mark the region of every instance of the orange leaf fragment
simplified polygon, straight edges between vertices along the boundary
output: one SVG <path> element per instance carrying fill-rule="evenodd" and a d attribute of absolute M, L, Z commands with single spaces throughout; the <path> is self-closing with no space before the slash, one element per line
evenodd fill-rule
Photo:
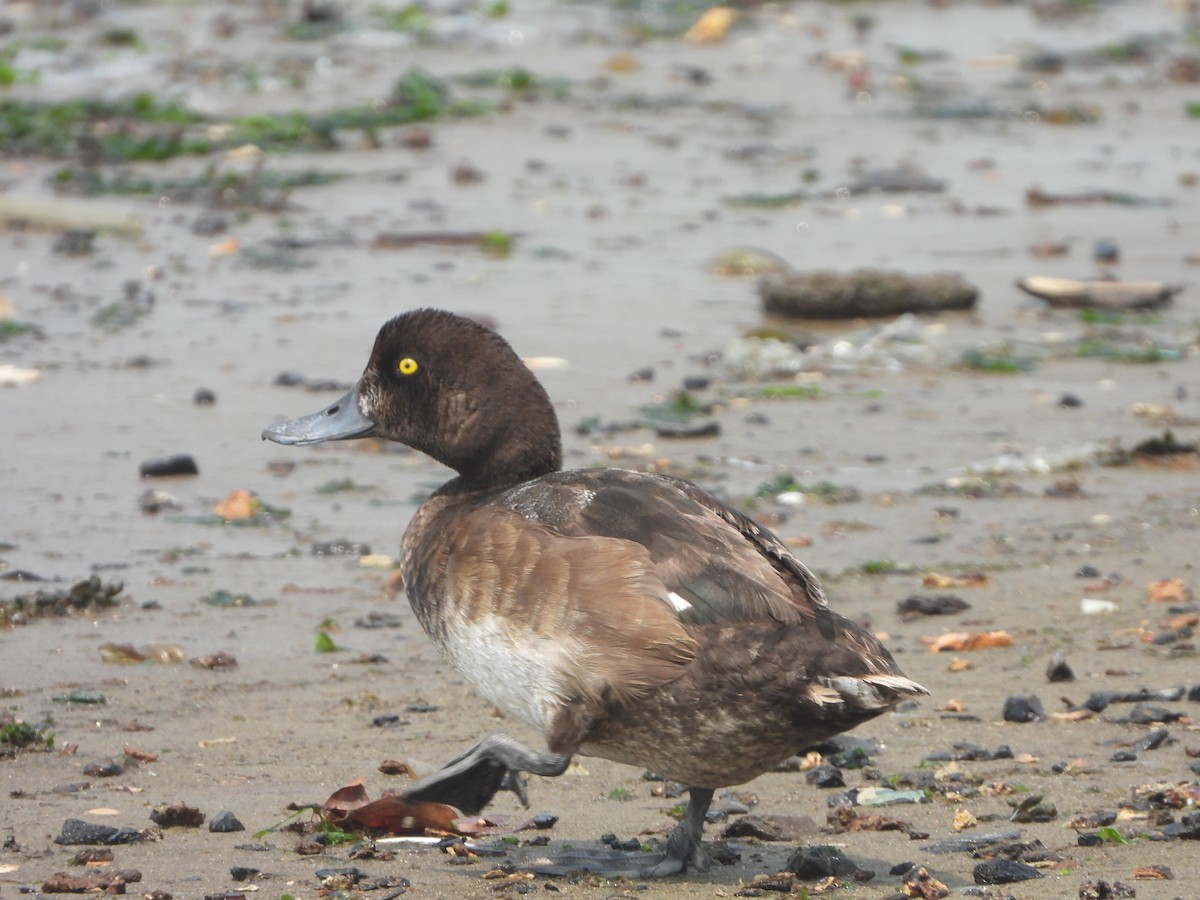
<path fill-rule="evenodd" d="M 226 520 L 241 520 L 251 518 L 261 510 L 261 502 L 254 492 L 243 489 L 236 489 L 214 506 L 214 513 Z"/>
<path fill-rule="evenodd" d="M 940 652 L 944 650 L 963 651 L 1012 646 L 1013 638 L 1006 631 L 992 631 L 990 632 L 953 632 L 934 637 L 922 636 L 921 641 L 934 653 Z"/>
<path fill-rule="evenodd" d="M 958 575 L 951 575 L 940 573 L 928 573 L 922 579 L 922 584 L 927 587 L 936 588 L 958 588 L 986 586 L 990 584 L 990 577 L 985 572 L 975 572 Z"/>
<path fill-rule="evenodd" d="M 1191 601 L 1193 595 L 1191 590 L 1187 587 L 1181 578 L 1171 578 L 1152 581 L 1148 583 L 1147 588 L 1149 601 L 1156 602 L 1187 603 Z"/>

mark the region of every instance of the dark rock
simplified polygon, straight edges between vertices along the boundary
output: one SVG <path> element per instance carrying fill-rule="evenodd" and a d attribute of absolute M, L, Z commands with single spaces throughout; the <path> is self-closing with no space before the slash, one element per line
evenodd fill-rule
<path fill-rule="evenodd" d="M 708 388 L 711 384 L 711 379 L 706 376 L 686 376 L 683 380 L 683 389 L 689 391 L 703 390 Z"/>
<path fill-rule="evenodd" d="M 95 229 L 69 228 L 61 232 L 52 244 L 52 253 L 69 256 L 85 256 L 93 252 L 96 233 Z"/>
<path fill-rule="evenodd" d="M 981 862 L 973 868 L 973 878 L 976 884 L 983 885 L 994 885 L 1014 883 L 1043 877 L 1039 870 L 1029 865 L 1004 858 L 997 858 Z"/>
<path fill-rule="evenodd" d="M 805 774 L 806 782 L 819 788 L 834 788 L 845 787 L 845 781 L 839 769 L 833 765 L 823 764 L 815 767 Z"/>
<path fill-rule="evenodd" d="M 1078 834 L 1077 845 L 1081 847 L 1088 847 L 1099 846 L 1103 844 L 1103 839 L 1098 833 L 1090 832 L 1087 832 Z"/>
<path fill-rule="evenodd" d="M 1061 408 L 1081 408 L 1084 402 L 1076 395 L 1068 393 L 1063 393 L 1057 402 L 1057 406 Z"/>
<path fill-rule="evenodd" d="M 150 815 L 151 820 L 156 824 L 162 827 L 199 827 L 205 820 L 206 816 L 202 811 L 180 801 L 169 804 L 161 804 L 155 807 Z"/>
<path fill-rule="evenodd" d="M 375 716 L 372 720 L 373 727 L 387 727 L 400 724 L 400 715 L 393 713 L 382 714 Z"/>
<path fill-rule="evenodd" d="M 255 867 L 247 866 L 231 866 L 230 871 L 231 879 L 236 882 L 243 882 L 252 880 L 258 878 L 263 874 L 261 870 Z"/>
<path fill-rule="evenodd" d="M 112 826 L 89 823 L 78 819 L 66 819 L 59 836 L 55 838 L 55 843 L 66 846 L 81 845 L 117 845 L 134 843 L 142 839 L 141 833 L 128 826 L 117 828 Z"/>
<path fill-rule="evenodd" d="M 1169 730 L 1165 728 L 1160 728 L 1144 736 L 1132 745 L 1131 749 L 1136 752 L 1140 752 L 1157 749 L 1169 737 Z"/>
<path fill-rule="evenodd" d="M 310 549 L 311 555 L 318 557 L 333 556 L 363 556 L 372 554 L 369 544 L 344 540 L 335 540 L 326 542 L 318 542 L 313 544 Z"/>
<path fill-rule="evenodd" d="M 1005 721 L 1023 723 L 1045 720 L 1046 716 L 1044 708 L 1039 698 L 1033 695 L 1027 697 L 1015 696 L 1008 697 L 1003 706 L 1002 716 Z"/>
<path fill-rule="evenodd" d="M 832 877 L 850 877 L 859 882 L 870 881 L 874 876 L 874 872 L 863 869 L 838 848 L 826 845 L 805 846 L 796 851 L 789 860 L 785 869 L 794 873 L 798 879 L 812 881 Z"/>
<path fill-rule="evenodd" d="M 663 423 L 655 425 L 655 432 L 658 437 L 666 439 L 689 439 L 714 437 L 719 436 L 721 430 L 719 422 L 711 420 L 695 423 Z"/>
<path fill-rule="evenodd" d="M 1095 881 L 1089 881 L 1082 882 L 1078 893 L 1079 900 L 1119 900 L 1119 898 L 1136 898 L 1136 890 L 1132 887 L 1118 881 L 1111 884 L 1103 880 Z"/>
<path fill-rule="evenodd" d="M 114 777 L 123 774 L 125 767 L 110 758 L 105 760 L 96 760 L 85 765 L 82 769 L 83 773 L 92 777 L 103 778 Z"/>
<path fill-rule="evenodd" d="M 211 389 L 205 388 L 197 388 L 193 395 L 193 404 L 200 406 L 210 406 L 216 404 L 216 395 Z"/>
<path fill-rule="evenodd" d="M 1114 753 L 1111 757 L 1111 761 L 1116 762 L 1131 762 L 1136 761 L 1138 755 L 1134 752 L 1129 750 L 1122 750 Z"/>
<path fill-rule="evenodd" d="M 995 833 L 987 833 L 975 835 L 965 835 L 941 840 L 922 846 L 920 849 L 933 854 L 942 854 L 974 851 L 1020 838 L 1020 831 L 1013 830 Z"/>
<path fill-rule="evenodd" d="M 315 873 L 316 877 L 322 880 L 333 878 L 345 879 L 352 884 L 357 884 L 367 876 L 367 873 L 357 867 L 339 867 L 337 868 L 327 868 L 317 869 Z"/>
<path fill-rule="evenodd" d="M 978 289 L 956 274 L 942 273 L 918 275 L 893 271 L 863 269 L 849 273 L 822 271 L 790 272 L 766 275 L 760 282 L 759 291 L 765 310 L 778 315 L 812 319 L 832 319 L 899 315 L 905 312 L 931 312 L 939 310 L 971 308 L 978 298 Z"/>
<path fill-rule="evenodd" d="M 83 845 L 102 845 L 107 843 L 109 839 L 118 833 L 118 828 L 113 826 L 89 823 L 82 820 L 72 818 L 64 821 L 60 834 L 54 839 L 55 843 L 66 846 Z"/>
<path fill-rule="evenodd" d="M 1078 569 L 1075 573 L 1075 577 L 1080 578 L 1098 578 L 1101 574 L 1098 568 L 1089 564 L 1085 564 Z"/>
<path fill-rule="evenodd" d="M 930 596 L 913 594 L 897 603 L 898 612 L 902 614 L 919 615 L 942 615 L 958 613 L 970 608 L 970 604 L 958 596 L 952 595 L 944 595 Z"/>
<path fill-rule="evenodd" d="M 556 815 L 543 813 L 533 817 L 532 822 L 534 828 L 541 830 L 552 829 L 556 824 L 559 817 Z"/>
<path fill-rule="evenodd" d="M 1200 702 L 1200 684 L 1197 684 L 1189 689 L 1186 696 L 1189 701 Z"/>
<path fill-rule="evenodd" d="M 1119 262 L 1120 256 L 1119 246 L 1113 241 L 1109 239 L 1101 239 L 1096 241 L 1093 252 L 1095 260 L 1102 263 L 1113 264 Z"/>
<path fill-rule="evenodd" d="M 141 463 L 139 470 L 140 477 L 144 478 L 195 475 L 199 474 L 197 465 L 193 457 L 188 454 L 177 454 L 166 457 L 149 459 Z"/>
<path fill-rule="evenodd" d="M 222 811 L 213 817 L 209 824 L 209 831 L 213 833 L 227 833 L 244 831 L 246 826 L 230 811 Z"/>
<path fill-rule="evenodd" d="M 290 387 L 297 387 L 304 386 L 306 382 L 306 378 L 302 375 L 298 373 L 284 371 L 278 374 L 275 378 L 273 383 L 277 386 Z"/>
<path fill-rule="evenodd" d="M 1122 723 L 1137 724 L 1149 724 L 1159 722 L 1167 723 L 1176 721 L 1184 716 L 1183 712 L 1169 709 L 1145 703 L 1137 703 L 1130 712 L 1128 716 L 1117 721 Z"/>
<path fill-rule="evenodd" d="M 1067 682 L 1071 682 L 1075 680 L 1075 674 L 1072 668 L 1062 653 L 1057 652 L 1052 655 L 1047 667 L 1046 676 L 1048 681 L 1052 683 Z"/>

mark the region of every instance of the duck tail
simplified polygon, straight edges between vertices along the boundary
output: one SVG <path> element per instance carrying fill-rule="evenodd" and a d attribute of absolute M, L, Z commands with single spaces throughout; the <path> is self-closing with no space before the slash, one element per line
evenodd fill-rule
<path fill-rule="evenodd" d="M 907 698 L 930 693 L 924 686 L 900 674 L 873 674 L 860 677 L 841 676 L 828 679 L 818 692 L 821 696 L 812 695 L 812 699 L 819 704 L 839 703 L 869 711 L 876 710 L 881 711 L 895 706 Z"/>

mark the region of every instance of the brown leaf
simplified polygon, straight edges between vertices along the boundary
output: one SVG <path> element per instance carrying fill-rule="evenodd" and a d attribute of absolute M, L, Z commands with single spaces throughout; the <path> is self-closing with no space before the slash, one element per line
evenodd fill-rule
<path fill-rule="evenodd" d="M 1181 578 L 1170 578 L 1151 581 L 1147 585 L 1148 598 L 1152 602 L 1188 603 L 1192 598 L 1192 592 L 1185 584 Z"/>
<path fill-rule="evenodd" d="M 332 793 L 323 804 L 322 809 L 332 821 L 338 822 L 349 813 L 369 803 L 369 797 L 365 788 L 363 778 L 357 778 Z"/>
<path fill-rule="evenodd" d="M 261 500 L 253 492 L 243 489 L 235 489 L 214 506 L 214 513 L 224 519 L 229 520 L 241 520 L 250 518 L 261 511 Z"/>
<path fill-rule="evenodd" d="M 61 872 L 53 875 L 44 882 L 41 890 L 45 893 L 125 893 L 124 885 L 140 882 L 142 878 L 140 871 L 131 869 L 110 871 L 94 871 L 79 876 Z"/>
<path fill-rule="evenodd" d="M 123 752 L 126 756 L 141 762 L 149 763 L 157 761 L 158 755 L 154 753 L 129 746 L 123 747 Z"/>
<path fill-rule="evenodd" d="M 921 640 L 934 654 L 943 650 L 964 651 L 989 648 L 1006 647 L 1012 645 L 1013 639 L 1006 631 L 993 631 L 989 632 L 953 632 L 934 637 L 921 636 Z"/>
<path fill-rule="evenodd" d="M 1134 877 L 1138 879 L 1161 880 L 1170 880 L 1174 878 L 1174 874 L 1168 866 L 1161 864 L 1153 864 L 1139 867 L 1134 870 Z"/>
<path fill-rule="evenodd" d="M 424 802 L 408 803 L 395 796 L 389 795 L 351 810 L 342 824 L 347 828 L 358 828 L 384 832 L 395 835 L 419 835 L 429 833 L 455 833 L 455 819 L 459 816 L 453 808 L 444 804 Z"/>
<path fill-rule="evenodd" d="M 927 587 L 940 588 L 955 588 L 987 586 L 990 582 L 990 578 L 985 572 L 975 572 L 955 576 L 941 573 L 928 573 L 922 579 L 922 584 Z"/>

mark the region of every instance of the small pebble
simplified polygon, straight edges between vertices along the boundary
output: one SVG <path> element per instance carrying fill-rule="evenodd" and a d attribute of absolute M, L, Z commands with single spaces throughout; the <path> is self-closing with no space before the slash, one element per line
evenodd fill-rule
<path fill-rule="evenodd" d="M 1046 716 L 1044 708 L 1039 698 L 1033 695 L 1027 697 L 1013 696 L 1006 699 L 1003 708 L 1003 719 L 1010 722 L 1025 723 L 1044 720 Z"/>
<path fill-rule="evenodd" d="M 1085 564 L 1078 569 L 1075 573 L 1075 577 L 1080 578 L 1098 578 L 1101 574 L 1099 569 L 1089 564 Z"/>
<path fill-rule="evenodd" d="M 216 404 L 216 395 L 211 389 L 205 388 L 197 388 L 193 395 L 193 404 L 200 406 L 210 406 Z"/>
<path fill-rule="evenodd" d="M 246 826 L 231 812 L 226 810 L 219 813 L 213 817 L 209 824 L 209 831 L 213 833 L 228 833 L 244 831 Z"/>
<path fill-rule="evenodd" d="M 1137 760 L 1137 755 L 1135 752 L 1128 750 L 1122 750 L 1114 753 L 1111 758 L 1111 761 L 1116 762 L 1132 762 Z"/>
<path fill-rule="evenodd" d="M 806 782 L 819 788 L 832 788 L 845 787 L 845 781 L 839 769 L 831 765 L 823 764 L 815 767 L 805 774 Z"/>
<path fill-rule="evenodd" d="M 1075 673 L 1063 654 L 1059 652 L 1055 652 L 1052 656 L 1048 665 L 1046 673 L 1047 680 L 1053 683 L 1064 682 L 1070 682 L 1075 680 Z"/>
<path fill-rule="evenodd" d="M 141 463 L 139 470 L 140 477 L 144 478 L 195 475 L 199 474 L 197 465 L 193 457 L 188 454 L 177 454 L 166 457 L 149 459 Z"/>
<path fill-rule="evenodd" d="M 1140 739 L 1133 745 L 1131 749 L 1138 752 L 1157 749 L 1166 740 L 1169 735 L 1169 731 L 1165 728 L 1161 728 L 1149 733 Z"/>
<path fill-rule="evenodd" d="M 1077 408 L 1082 407 L 1083 402 L 1077 395 L 1067 393 L 1060 396 L 1056 406 L 1063 408 Z"/>
<path fill-rule="evenodd" d="M 94 761 L 86 765 L 82 768 L 83 773 L 92 777 L 103 778 L 115 777 L 124 773 L 124 767 L 112 759 Z"/>
<path fill-rule="evenodd" d="M 1077 840 L 1077 845 L 1081 847 L 1086 847 L 1101 846 L 1104 842 L 1102 837 L 1097 833 L 1089 832 L 1079 834 Z"/>

